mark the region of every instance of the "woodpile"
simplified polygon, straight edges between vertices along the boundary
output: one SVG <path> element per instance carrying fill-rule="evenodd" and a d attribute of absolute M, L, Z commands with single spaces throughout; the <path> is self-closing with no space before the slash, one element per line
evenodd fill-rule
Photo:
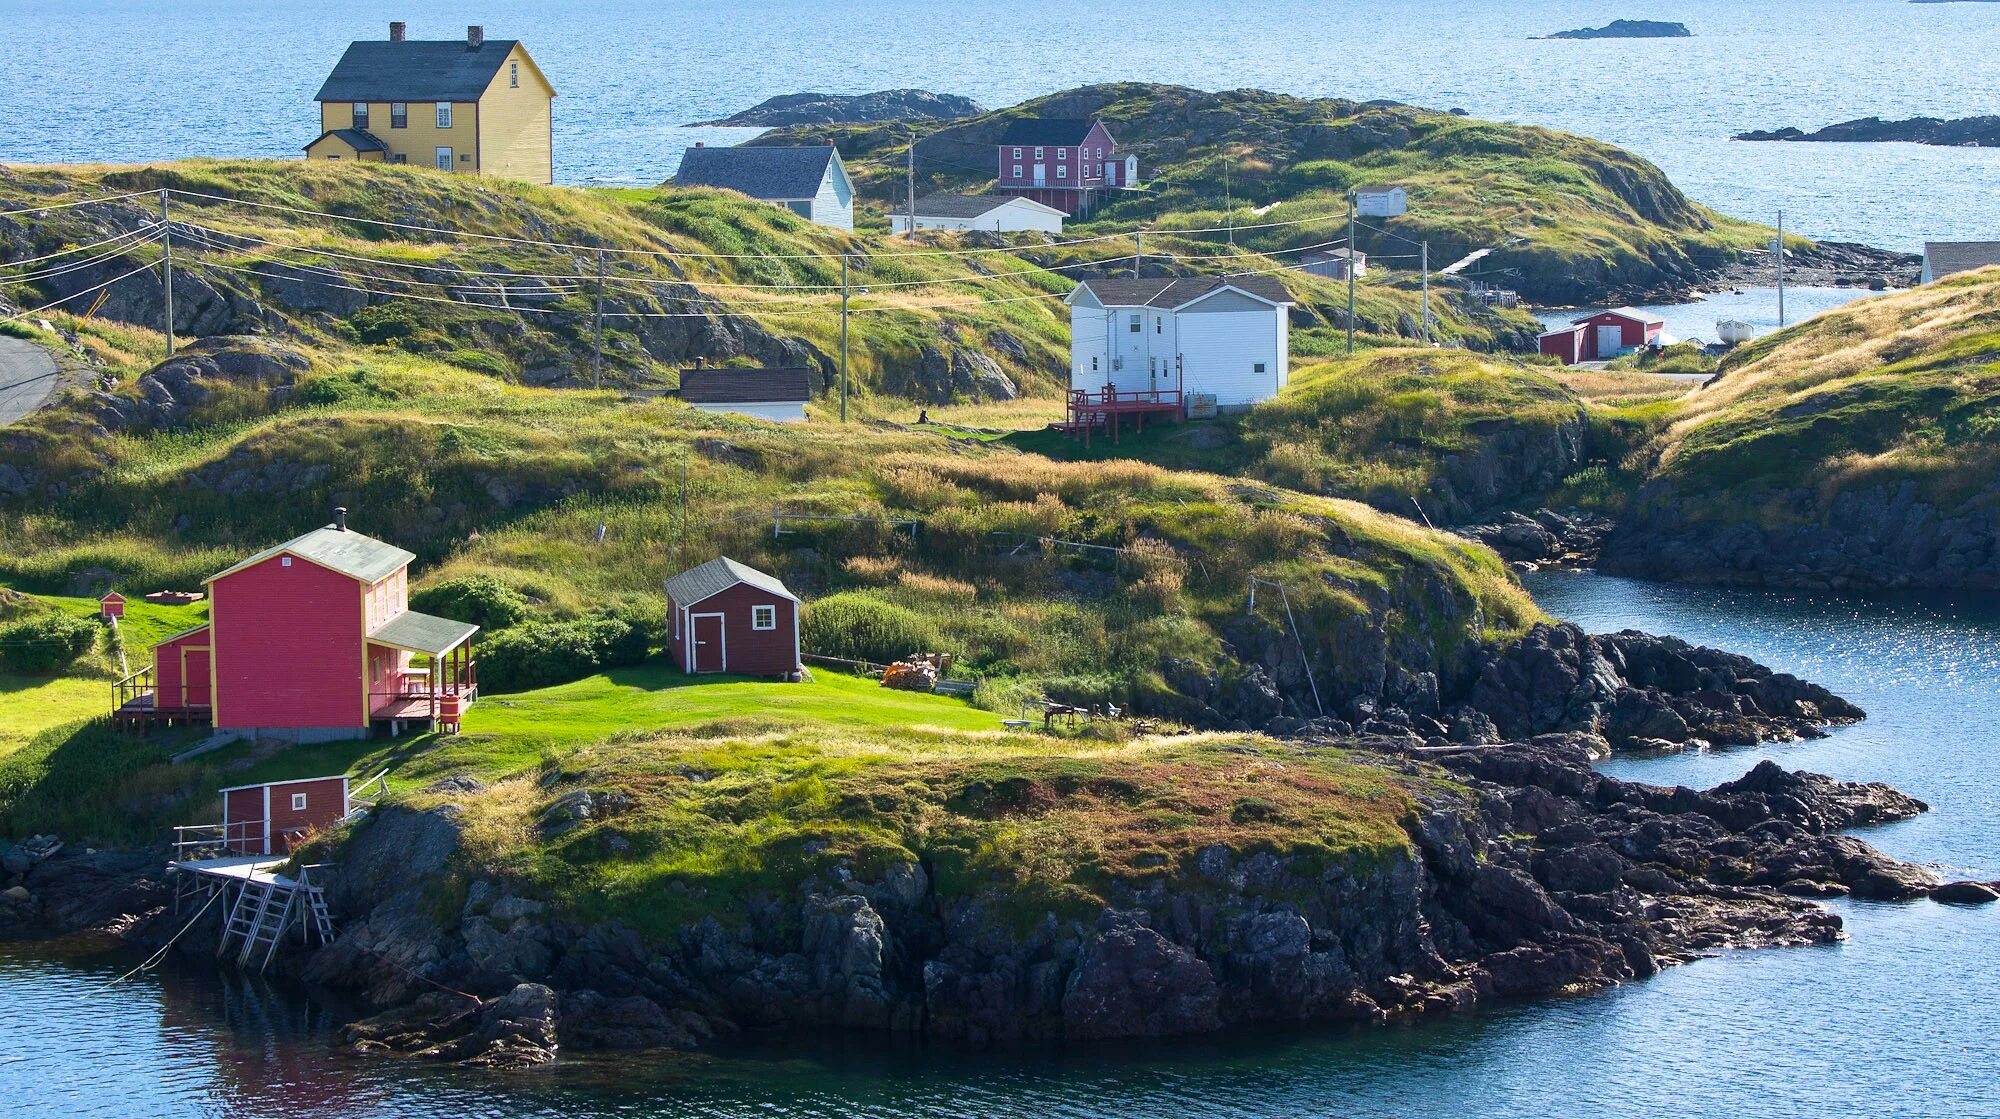
<path fill-rule="evenodd" d="M 938 667 L 927 661 L 915 658 L 896 662 L 886 667 L 882 675 L 881 682 L 884 687 L 925 692 L 933 691 L 938 677 Z"/>

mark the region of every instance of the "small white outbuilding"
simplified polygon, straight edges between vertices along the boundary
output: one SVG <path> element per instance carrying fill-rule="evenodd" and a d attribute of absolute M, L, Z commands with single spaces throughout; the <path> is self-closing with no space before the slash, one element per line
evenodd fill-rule
<path fill-rule="evenodd" d="M 1065 216 L 1063 211 L 1019 195 L 983 195 L 935 194 L 916 201 L 915 225 L 919 230 L 930 229 L 972 231 L 1061 233 Z M 908 232 L 909 215 L 899 208 L 891 214 L 892 232 L 899 235 Z"/>

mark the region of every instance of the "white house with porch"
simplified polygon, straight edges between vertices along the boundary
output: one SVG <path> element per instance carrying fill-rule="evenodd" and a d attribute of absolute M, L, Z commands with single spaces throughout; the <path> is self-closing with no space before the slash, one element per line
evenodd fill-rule
<path fill-rule="evenodd" d="M 1243 408 L 1276 395 L 1289 380 L 1289 314 L 1294 301 L 1278 281 L 1269 276 L 1095 279 L 1083 282 L 1067 297 L 1072 327 L 1072 390 L 1093 393 L 1174 393 L 1183 404 L 1198 396 L 1212 396 L 1218 408 Z"/>

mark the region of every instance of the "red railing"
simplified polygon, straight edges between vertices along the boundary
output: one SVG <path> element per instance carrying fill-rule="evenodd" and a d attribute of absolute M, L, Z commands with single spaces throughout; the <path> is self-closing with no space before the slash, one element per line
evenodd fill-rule
<path fill-rule="evenodd" d="M 1087 411 L 1158 409 L 1178 409 L 1182 402 L 1182 391 L 1158 389 L 1122 391 L 1108 386 L 1095 392 L 1087 390 L 1073 390 L 1070 403 L 1072 412 Z"/>
<path fill-rule="evenodd" d="M 433 718 L 454 728 L 466 706 L 477 697 L 476 662 L 462 647 L 448 654 L 441 664 L 435 662 L 432 667 L 398 670 L 384 688 L 371 688 L 369 695 L 371 715 L 388 718 Z M 422 711 L 406 709 L 419 703 L 424 707 Z"/>

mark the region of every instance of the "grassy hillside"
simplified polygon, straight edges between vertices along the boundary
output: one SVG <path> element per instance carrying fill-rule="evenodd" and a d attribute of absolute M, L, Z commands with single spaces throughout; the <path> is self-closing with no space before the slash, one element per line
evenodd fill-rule
<path fill-rule="evenodd" d="M 1866 585 L 1984 585 L 2000 580 L 2000 484 L 2000 271 L 1988 270 L 1854 303 L 1758 341 L 1726 357 L 1714 382 L 1689 398 L 1652 450 L 1658 461 L 1614 560 L 1646 571 L 1662 563 L 1683 578 Z M 1677 538 L 1686 546 L 1673 550 L 1660 546 Z"/>
<path fill-rule="evenodd" d="M 1188 226 L 1248 225 L 1324 217 L 1327 221 L 1240 234 L 1240 242 L 1268 252 L 1344 235 L 1345 190 L 1356 184 L 1400 183 L 1411 193 L 1409 214 L 1378 224 L 1407 241 L 1366 229 L 1359 240 L 1363 249 L 1402 270 L 1416 267 L 1414 241 L 1429 240 L 1434 268 L 1480 247 L 1497 250 L 1474 269 L 1541 302 L 1603 302 L 1678 289 L 1769 239 L 1770 230 L 1724 217 L 1689 200 L 1654 165 L 1612 145 L 1544 128 L 1494 123 L 1406 105 L 1300 98 L 1250 89 L 1208 93 L 1179 86 L 1116 82 L 1057 93 L 979 117 L 949 122 L 917 122 L 920 189 L 975 187 L 991 180 L 996 140 L 1011 119 L 1028 116 L 1101 118 L 1118 141 L 1120 154 L 1137 154 L 1145 191 L 1119 194 L 1078 231 L 1165 220 Z M 759 139 L 766 144 L 832 136 L 875 198 L 899 198 L 910 124 L 795 127 Z"/>

